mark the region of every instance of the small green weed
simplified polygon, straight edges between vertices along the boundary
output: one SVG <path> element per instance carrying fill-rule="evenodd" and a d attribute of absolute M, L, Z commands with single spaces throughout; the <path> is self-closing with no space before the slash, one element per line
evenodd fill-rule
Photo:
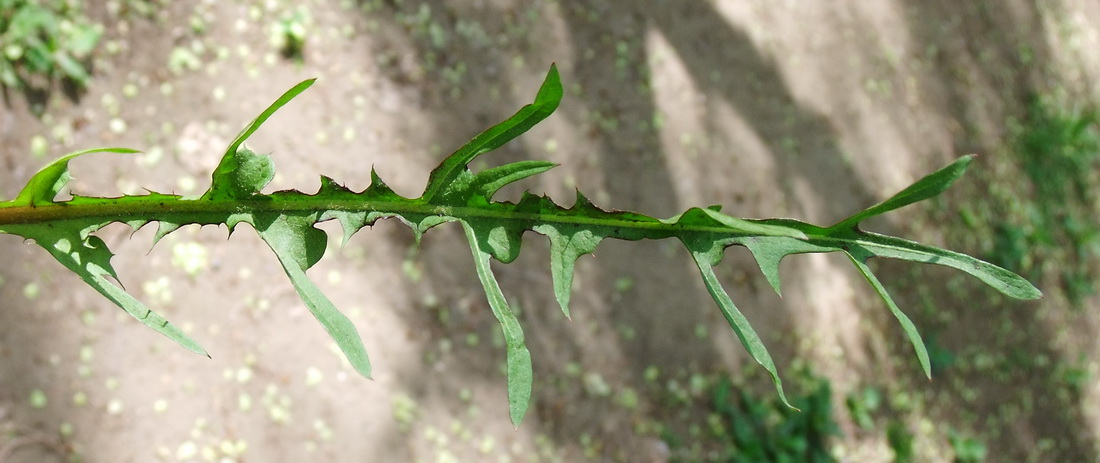
<path fill-rule="evenodd" d="M 956 354 L 940 343 L 938 335 L 934 333 L 926 339 L 926 347 L 929 353 L 933 374 L 940 374 L 954 366 L 956 362 Z"/>
<path fill-rule="evenodd" d="M 846 405 L 854 421 L 862 428 L 866 430 L 870 430 L 874 428 L 874 423 L 873 416 L 879 409 L 882 404 L 882 396 L 878 389 L 870 386 L 867 386 L 857 392 L 850 394 L 846 400 Z"/>
<path fill-rule="evenodd" d="M 1082 394 L 1086 387 L 1090 385 L 1093 380 L 1093 374 L 1088 365 L 1088 360 L 1086 356 L 1082 354 L 1075 362 L 1067 360 L 1059 362 L 1056 368 L 1056 373 L 1057 377 L 1062 384 L 1075 394 Z"/>
<path fill-rule="evenodd" d="M 898 421 L 891 421 L 887 427 L 887 440 L 891 448 L 894 452 L 894 461 L 897 463 L 907 463 L 913 461 L 914 456 L 913 441 L 914 439 L 912 433 L 906 428 L 904 424 Z"/>
<path fill-rule="evenodd" d="M 300 62 L 304 60 L 304 50 L 310 16 L 305 9 L 297 9 L 291 12 L 284 13 L 279 20 L 273 24 L 270 33 L 270 41 L 273 46 L 278 49 L 284 58 Z"/>
<path fill-rule="evenodd" d="M 985 461 L 988 451 L 984 443 L 974 438 L 967 437 L 954 430 L 949 433 L 949 442 L 955 454 L 954 463 L 979 463 Z"/>
<path fill-rule="evenodd" d="M 803 370 L 801 374 L 806 393 L 792 397 L 791 402 L 802 411 L 793 410 L 776 399 L 758 401 L 747 389 L 735 390 L 733 385 L 726 377 L 719 381 L 713 392 L 715 410 L 727 427 L 730 446 L 726 461 L 808 462 L 835 462 L 828 449 L 828 437 L 840 432 L 833 418 L 831 403 L 831 387 L 828 381 Z"/>
<path fill-rule="evenodd" d="M 47 85 L 57 77 L 84 88 L 91 77 L 86 62 L 98 44 L 103 30 L 102 26 L 92 22 L 83 14 L 80 2 L 69 0 L 35 1 L 26 0 L 0 0 L 0 81 L 5 87 L 22 90 L 32 86 Z"/>

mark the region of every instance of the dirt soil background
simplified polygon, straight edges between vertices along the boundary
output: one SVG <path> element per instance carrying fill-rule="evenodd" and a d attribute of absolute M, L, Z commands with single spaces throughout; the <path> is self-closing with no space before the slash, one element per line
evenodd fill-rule
<path fill-rule="evenodd" d="M 558 64 L 567 95 L 555 116 L 491 156 L 488 163 L 544 158 L 562 165 L 523 184 L 569 205 L 577 187 L 599 205 L 667 218 L 689 207 L 723 203 L 725 212 L 744 217 L 791 217 L 825 225 L 872 204 L 965 153 L 981 154 L 972 169 L 991 179 L 1013 168 L 1004 157 L 1009 121 L 1022 119 L 1029 96 L 1060 92 L 1079 102 L 1100 101 L 1100 3 L 1084 0 L 976 2 L 895 0 L 866 2 L 719 1 L 167 1 L 88 1 L 87 12 L 107 27 L 89 89 L 76 99 L 51 94 L 40 118 L 23 95 L 11 91 L 0 114 L 0 193 L 10 199 L 46 160 L 77 149 L 117 145 L 143 150 L 141 155 L 98 154 L 74 162 L 72 192 L 108 196 L 154 191 L 199 194 L 229 139 L 279 94 L 305 78 L 319 82 L 276 115 L 248 143 L 253 150 L 272 153 L 279 173 L 270 189 L 316 190 L 321 173 L 358 190 L 368 185 L 372 166 L 400 194 L 418 196 L 432 167 L 467 139 L 529 102 L 551 63 Z M 403 225 L 386 222 L 361 231 L 341 250 L 339 226 L 330 226 L 330 254 L 309 273 L 359 328 L 375 367 L 373 382 L 356 376 L 299 300 L 269 249 L 244 226 L 227 240 L 225 227 L 186 227 L 149 250 L 153 231 L 116 225 L 103 231 L 125 288 L 203 342 L 213 359 L 191 354 L 125 315 L 32 244 L 0 239 L 0 461 L 15 462 L 280 461 L 618 461 L 645 462 L 718 460 L 724 445 L 705 432 L 712 409 L 699 379 L 732 373 L 764 401 L 773 394 L 710 300 L 688 256 L 676 242 L 606 243 L 579 263 L 571 322 L 562 317 L 553 298 L 546 241 L 530 235 L 517 263 L 495 266 L 506 295 L 520 307 L 536 371 L 533 408 L 518 431 L 508 421 L 501 342 L 459 229 L 447 226 L 429 232 L 419 248 Z M 840 256 L 801 256 L 783 263 L 784 298 L 773 294 L 746 251 L 731 248 L 719 274 L 771 349 L 785 378 L 803 364 L 830 381 L 840 433 L 830 443 L 840 461 L 892 462 L 884 420 L 900 422 L 914 435 L 915 461 L 953 461 L 952 435 L 983 441 L 991 461 L 1098 461 L 1100 387 L 1092 376 L 1076 390 L 1053 381 L 1058 366 L 1070 361 L 1088 374 L 1098 372 L 1096 299 L 1074 312 L 1055 286 L 1037 303 L 1010 302 L 956 272 L 880 262 L 880 276 L 923 331 L 962 363 L 992 367 L 941 369 L 929 383 L 885 305 Z M 966 180 L 933 206 L 911 206 L 874 223 L 874 229 L 977 254 L 986 236 L 950 242 L 960 228 L 956 205 L 985 198 L 987 182 Z M 301 61 L 283 57 L 269 38 L 272 26 L 289 13 L 301 12 L 307 36 Z M 868 427 L 857 424 L 845 399 L 870 385 L 882 391 L 892 408 Z M 49 143 L 44 156 L 31 155 L 36 135 Z M 1021 352 L 1029 361 L 1001 363 L 1008 351 Z M 683 391 L 687 401 L 669 401 L 671 391 Z"/>

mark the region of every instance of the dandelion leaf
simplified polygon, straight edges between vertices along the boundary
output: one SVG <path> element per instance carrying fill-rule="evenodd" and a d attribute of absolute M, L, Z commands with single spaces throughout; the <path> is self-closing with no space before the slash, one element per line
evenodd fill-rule
<path fill-rule="evenodd" d="M 342 230 L 344 243 L 359 230 L 385 218 L 394 218 L 409 226 L 418 242 L 427 229 L 458 221 L 468 238 L 476 272 L 492 312 L 504 333 L 509 417 L 517 427 L 530 407 L 533 379 L 532 362 L 518 318 L 504 296 L 490 265 L 493 259 L 509 264 L 519 256 L 523 234 L 530 230 L 548 237 L 554 295 L 567 318 L 577 259 L 594 251 L 603 240 L 679 239 L 689 252 L 711 297 L 750 356 L 768 372 L 781 399 L 787 403 L 779 371 L 761 339 L 719 281 L 715 270 L 727 248 L 738 245 L 749 250 L 771 287 L 781 295 L 780 262 L 791 254 L 836 252 L 846 254 L 897 319 L 913 345 L 923 371 L 930 375 L 929 357 L 914 323 L 901 311 L 866 262 L 878 256 L 960 269 L 1007 295 L 1019 299 L 1036 299 L 1042 294 L 1025 279 L 1009 271 L 967 255 L 861 229 L 863 220 L 939 195 L 963 175 L 973 158 L 969 155 L 921 179 L 885 201 L 858 212 L 832 226 L 822 227 L 791 219 L 742 219 L 722 213 L 720 207 L 692 208 L 665 220 L 633 212 L 600 209 L 578 191 L 573 206 L 565 208 L 548 197 L 526 192 L 515 202 L 493 200 L 501 188 L 556 167 L 551 161 L 522 160 L 474 172 L 469 166 L 476 158 L 508 143 L 553 114 L 564 94 L 556 66 L 551 66 L 532 103 L 471 139 L 432 170 L 420 198 L 406 198 L 392 191 L 372 168 L 370 186 L 358 193 L 325 176 L 314 194 L 291 190 L 262 193 L 276 172 L 272 159 L 242 145 L 277 111 L 314 83 L 307 79 L 287 91 L 242 129 L 228 146 L 211 176 L 210 188 L 198 198 L 154 193 L 111 198 L 74 195 L 68 202 L 55 200 L 69 180 L 68 161 L 78 156 L 101 151 L 134 152 L 120 147 L 85 151 L 64 156 L 38 171 L 13 200 L 0 202 L 0 231 L 35 241 L 88 284 L 136 318 L 190 350 L 206 354 L 188 335 L 137 301 L 106 277 L 116 279 L 109 249 L 94 233 L 111 222 L 124 222 L 136 228 L 158 221 L 153 243 L 185 225 L 223 224 L 232 232 L 239 223 L 249 223 L 274 252 L 300 298 L 361 375 L 370 377 L 371 365 L 355 325 L 309 279 L 306 272 L 324 256 L 328 238 L 316 223 L 336 219 Z"/>

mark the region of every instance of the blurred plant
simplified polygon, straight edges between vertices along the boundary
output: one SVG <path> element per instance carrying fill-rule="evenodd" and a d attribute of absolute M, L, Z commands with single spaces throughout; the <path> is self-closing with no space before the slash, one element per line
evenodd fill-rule
<path fill-rule="evenodd" d="M 929 354 L 933 374 L 939 374 L 954 366 L 956 362 L 956 354 L 940 343 L 938 334 L 934 333 L 928 336 L 925 343 Z"/>
<path fill-rule="evenodd" d="M 272 46 L 279 50 L 283 57 L 301 62 L 304 58 L 303 54 L 309 20 L 308 12 L 300 8 L 290 12 L 284 13 L 278 21 L 272 24 L 269 37 Z"/>
<path fill-rule="evenodd" d="M 866 430 L 871 430 L 874 426 L 873 414 L 879 410 L 882 403 L 882 397 L 880 392 L 875 388 L 871 386 L 867 386 L 856 392 L 849 395 L 846 400 L 846 405 L 854 421 L 862 428 Z M 933 362 L 933 368 L 935 368 L 935 362 Z"/>
<path fill-rule="evenodd" d="M 1081 394 L 1085 392 L 1087 386 L 1092 385 L 1093 376 L 1093 372 L 1089 367 L 1088 357 L 1081 353 L 1076 362 L 1066 360 L 1059 363 L 1056 369 L 1056 376 L 1069 390 L 1075 394 Z"/>
<path fill-rule="evenodd" d="M 887 440 L 889 445 L 894 452 L 894 459 L 895 463 L 907 463 L 913 460 L 913 434 L 906 428 L 904 424 L 898 421 L 891 421 L 887 427 Z"/>
<path fill-rule="evenodd" d="M 953 429 L 949 432 L 948 440 L 951 447 L 955 454 L 954 463 L 979 463 L 985 461 L 988 451 L 984 443 L 974 438 L 964 436 L 957 431 Z"/>
<path fill-rule="evenodd" d="M 99 42 L 103 28 L 83 15 L 80 2 L 69 0 L 37 1 L 28 0 L 0 0 L 0 83 L 9 88 L 24 89 L 32 85 L 40 85 L 31 81 L 40 75 L 47 83 L 58 77 L 84 88 L 91 76 L 86 62 Z"/>
<path fill-rule="evenodd" d="M 786 463 L 801 462 L 817 463 L 835 461 L 828 449 L 828 437 L 840 433 L 833 418 L 830 384 L 827 380 L 813 376 L 810 372 L 802 370 L 799 375 L 805 390 L 805 394 L 793 396 L 791 401 L 801 412 L 791 409 L 778 400 L 772 399 L 761 401 L 756 399 L 745 389 L 734 390 L 734 385 L 728 378 L 722 378 L 715 387 L 713 395 L 715 409 L 727 425 L 730 446 L 726 461 L 737 462 L 745 461 Z"/>
<path fill-rule="evenodd" d="M 1051 99 L 1037 99 L 1030 105 L 1025 122 L 1014 129 L 1013 149 L 1034 191 L 1034 198 L 1010 205 L 1016 211 L 995 228 L 991 261 L 1036 280 L 1048 270 L 1055 271 L 1066 294 L 1075 305 L 1094 292 L 1095 271 L 1091 263 L 1097 254 L 1100 228 L 1094 218 L 1097 211 L 1093 185 L 1099 180 L 1100 138 L 1096 110 L 1071 110 Z"/>

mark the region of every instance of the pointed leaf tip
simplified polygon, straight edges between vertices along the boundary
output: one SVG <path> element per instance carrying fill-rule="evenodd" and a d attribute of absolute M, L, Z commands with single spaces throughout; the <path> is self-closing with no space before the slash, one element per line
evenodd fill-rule
<path fill-rule="evenodd" d="M 279 215 L 276 219 L 260 221 L 254 225 L 262 238 L 275 253 L 289 279 L 303 302 L 341 350 L 354 369 L 364 377 L 371 378 L 371 366 L 367 352 L 353 322 L 336 308 L 332 303 L 308 277 L 304 271 L 314 264 L 323 252 L 326 238 L 324 231 L 312 227 L 313 222 L 311 218 Z"/>
<path fill-rule="evenodd" d="M 114 256 L 101 239 L 93 235 L 82 235 L 90 229 L 89 224 L 77 222 L 62 222 L 56 227 L 40 227 L 33 225 L 26 225 L 22 229 L 10 227 L 5 232 L 17 234 L 33 241 L 44 249 L 60 263 L 78 276 L 87 284 L 134 318 L 189 350 L 206 356 L 210 356 L 198 343 L 178 327 L 137 300 L 118 285 L 114 284 L 105 277 L 109 276 L 117 280 L 109 259 Z"/>
<path fill-rule="evenodd" d="M 548 102 L 553 102 L 553 108 L 549 109 L 553 111 L 562 98 L 563 90 L 560 79 L 560 75 L 556 63 L 552 63 L 544 80 L 536 96 L 536 104 Z"/>
<path fill-rule="evenodd" d="M 35 205 L 52 203 L 57 194 L 66 186 L 71 177 L 68 170 L 68 164 L 73 159 L 88 154 L 107 152 L 126 154 L 140 153 L 140 151 L 127 148 L 111 147 L 85 150 L 71 153 L 62 156 L 46 165 L 34 175 L 11 203 L 18 205 Z"/>
<path fill-rule="evenodd" d="M 502 328 L 506 349 L 506 364 L 509 411 L 510 418 L 514 426 L 519 426 L 529 407 L 533 384 L 533 369 L 530 354 L 525 344 L 525 337 L 518 319 L 505 298 L 491 269 L 489 251 L 483 250 L 473 227 L 463 220 L 462 224 L 471 248 L 477 274 L 485 292 L 490 307 Z"/>
<path fill-rule="evenodd" d="M 569 227 L 547 224 L 534 226 L 533 231 L 547 236 L 551 245 L 551 272 L 555 295 L 561 309 L 566 318 L 571 320 L 569 306 L 576 262 L 581 256 L 592 253 L 604 237 L 599 235 L 588 229 Z"/>
<path fill-rule="evenodd" d="M 830 227 L 829 231 L 847 231 L 857 226 L 861 221 L 941 194 L 963 175 L 975 157 L 972 153 L 961 157 L 952 163 L 924 177 L 888 199 L 853 215 Z"/>
<path fill-rule="evenodd" d="M 440 163 L 429 175 L 429 180 L 421 199 L 430 203 L 446 191 L 467 169 L 467 165 L 476 158 L 499 147 L 523 134 L 548 117 L 555 111 L 561 100 L 563 92 L 556 66 L 552 65 L 533 102 L 523 107 L 508 119 L 480 133 Z"/>
<path fill-rule="evenodd" d="M 786 398 L 781 379 L 774 363 L 762 341 L 747 319 L 735 305 L 720 283 L 710 262 L 712 257 L 706 253 L 693 251 L 692 255 L 703 278 L 704 284 L 731 327 L 751 357 L 767 371 L 771 377 L 782 402 L 788 407 L 797 410 Z"/>
<path fill-rule="evenodd" d="M 759 268 L 766 278 L 770 285 L 781 298 L 782 296 L 779 269 L 781 261 L 788 255 L 795 254 L 817 252 L 831 252 L 837 250 L 833 248 L 828 248 L 805 241 L 785 236 L 755 236 L 742 239 L 737 242 L 746 247 L 754 257 Z"/>
<path fill-rule="evenodd" d="M 486 202 L 491 202 L 492 198 L 499 189 L 509 184 L 540 173 L 545 172 L 559 165 L 548 161 L 526 160 L 495 167 L 475 174 L 469 186 L 470 193 L 482 196 Z"/>
<path fill-rule="evenodd" d="M 247 126 L 239 133 L 226 149 L 225 154 L 227 156 L 236 152 L 242 143 L 258 129 L 269 118 L 279 109 L 311 86 L 316 81 L 316 77 L 302 81 L 288 90 L 262 112 Z"/>
<path fill-rule="evenodd" d="M 850 239 L 845 239 L 850 250 L 870 256 L 883 257 L 940 265 L 955 268 L 974 276 L 1003 294 L 1017 299 L 1028 300 L 1038 299 L 1042 294 L 1037 288 L 1024 278 L 1010 271 L 968 255 L 895 237 L 868 232 L 859 232 Z"/>
<path fill-rule="evenodd" d="M 514 427 L 518 429 L 528 411 L 532 392 L 533 370 L 530 352 L 524 345 L 517 348 L 508 348 L 507 356 L 507 383 L 509 406 L 509 417 Z"/>
<path fill-rule="evenodd" d="M 851 261 L 886 304 L 901 326 L 914 349 L 921 367 L 927 378 L 931 379 L 931 369 L 930 360 L 926 345 L 913 322 L 897 305 L 882 284 L 867 265 L 865 256 L 858 257 L 850 252 L 845 252 Z"/>

